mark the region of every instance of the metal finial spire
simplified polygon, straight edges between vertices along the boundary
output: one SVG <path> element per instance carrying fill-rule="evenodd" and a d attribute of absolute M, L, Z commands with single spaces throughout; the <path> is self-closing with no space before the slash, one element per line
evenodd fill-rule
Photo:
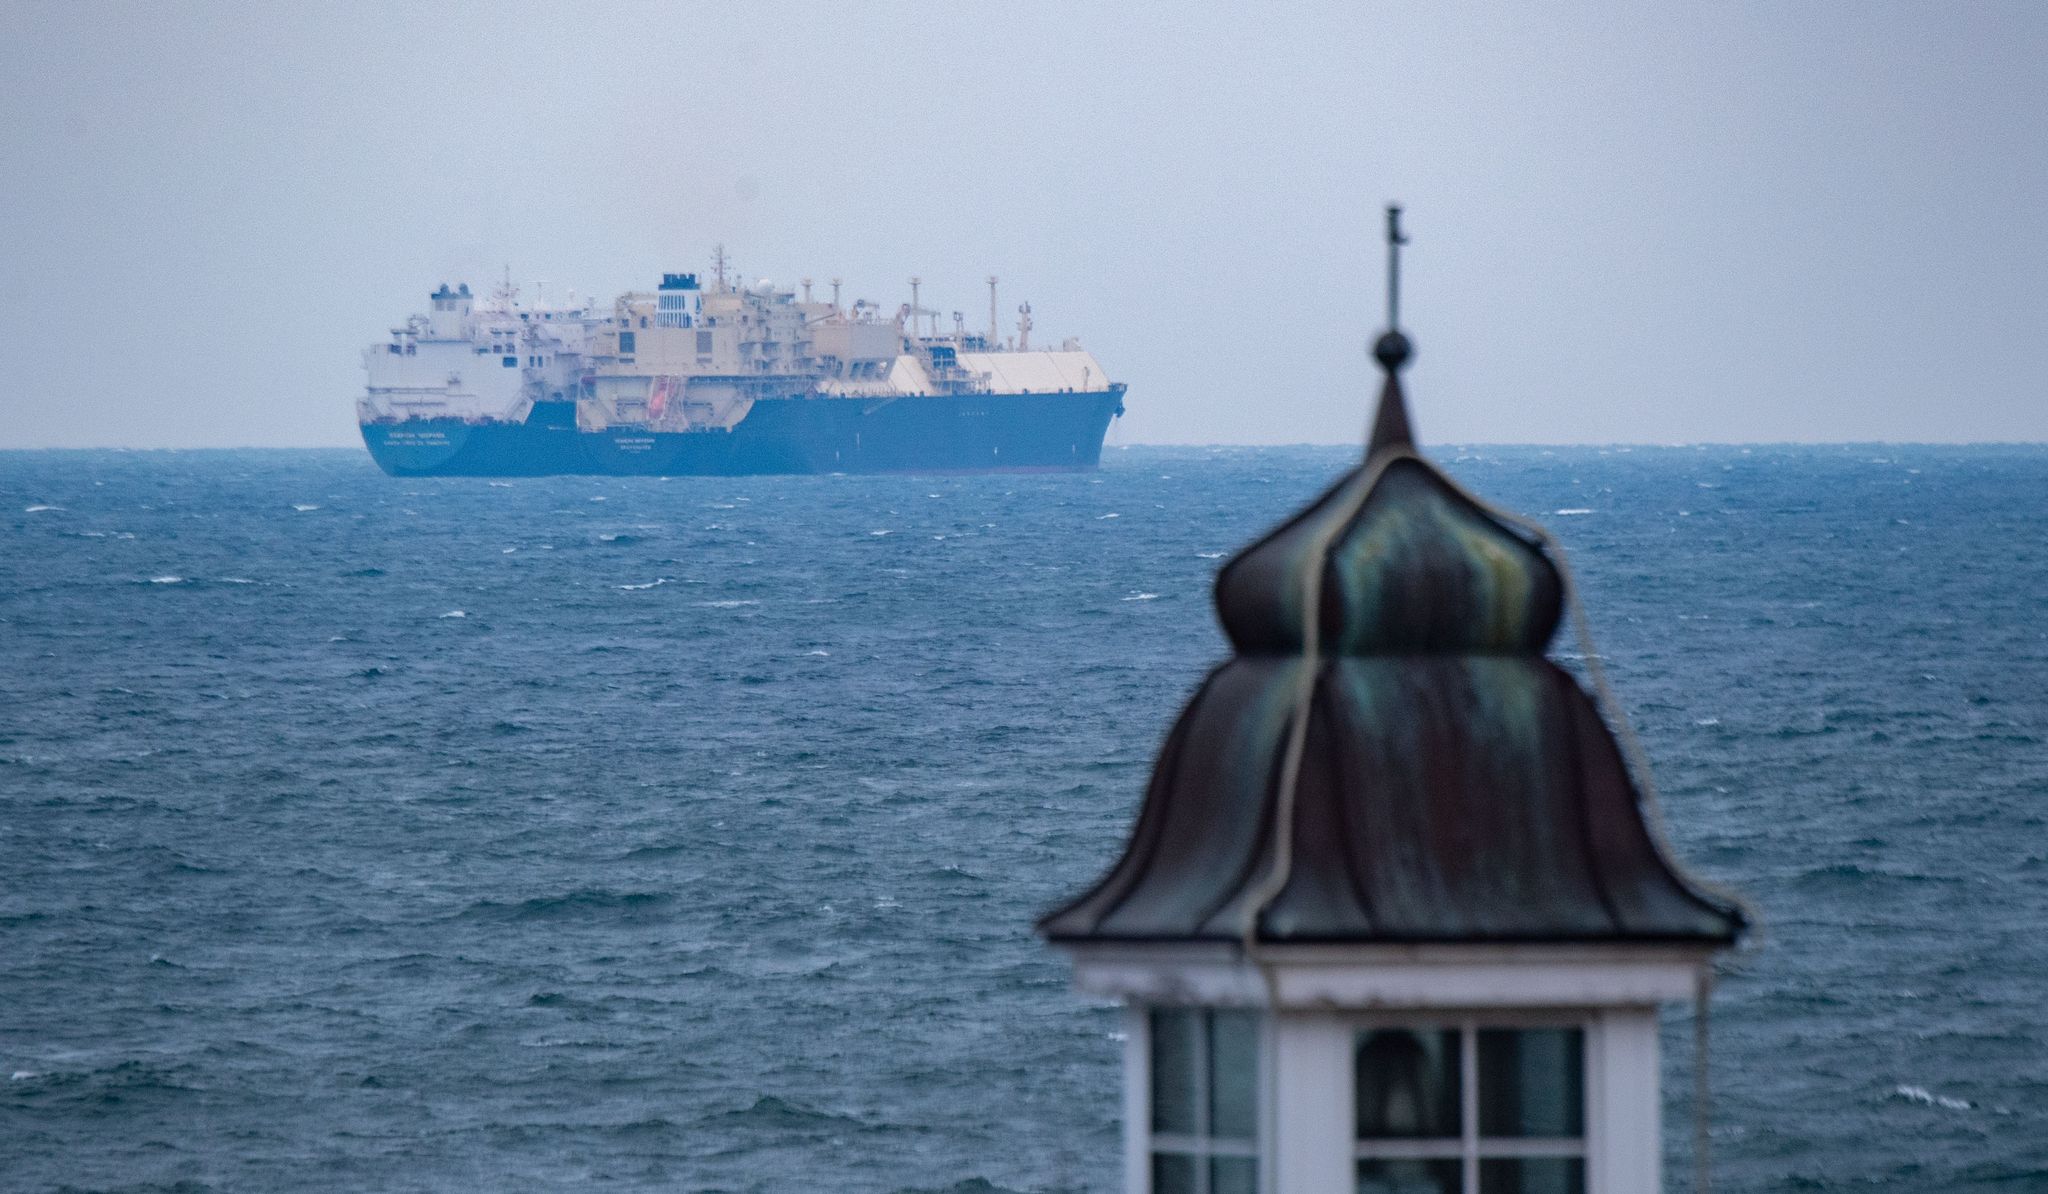
<path fill-rule="evenodd" d="M 1388 321 L 1390 330 L 1399 330 L 1399 248 L 1408 242 L 1399 225 L 1402 208 L 1397 205 L 1388 205 L 1387 210 L 1387 237 L 1389 248 L 1388 305 Z"/>
<path fill-rule="evenodd" d="M 1388 205 L 1387 210 L 1387 237 L 1389 249 L 1388 286 L 1388 329 L 1375 343 L 1373 354 L 1389 375 L 1404 367 L 1413 355 L 1412 344 L 1399 328 L 1399 251 L 1409 241 L 1400 228 L 1399 219 L 1402 208 L 1397 205 Z"/>
<path fill-rule="evenodd" d="M 1413 345 L 1399 327 L 1399 251 L 1408 239 L 1401 231 L 1399 221 L 1401 207 L 1390 204 L 1387 208 L 1388 272 L 1388 329 L 1374 342 L 1373 355 L 1385 372 L 1386 380 L 1368 441 L 1368 457 L 1391 448 L 1414 449 L 1414 438 L 1397 374 L 1413 358 Z"/>

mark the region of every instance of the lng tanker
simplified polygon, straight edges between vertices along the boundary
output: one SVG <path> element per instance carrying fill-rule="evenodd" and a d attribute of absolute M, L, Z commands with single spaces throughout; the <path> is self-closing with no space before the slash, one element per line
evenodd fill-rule
<path fill-rule="evenodd" d="M 722 249 L 708 286 L 690 273 L 667 273 L 653 292 L 623 294 L 610 305 L 524 303 L 509 282 L 487 300 L 445 283 L 430 295 L 431 307 L 364 352 L 368 387 L 358 406 L 360 428 L 373 459 L 392 475 L 731 474 L 921 471 L 1070 470 L 1095 468 L 1109 423 L 1122 413 L 1124 388 L 1073 338 L 1052 349 L 1032 346 L 1030 305 L 1020 304 L 1014 338 L 999 339 L 995 278 L 990 278 L 989 329 L 970 333 L 956 310 L 948 332 L 918 300 L 919 279 L 910 279 L 911 300 L 890 313 L 864 299 L 842 307 L 840 280 L 831 280 L 831 301 L 813 301 L 810 278 L 796 291 L 729 281 Z"/>

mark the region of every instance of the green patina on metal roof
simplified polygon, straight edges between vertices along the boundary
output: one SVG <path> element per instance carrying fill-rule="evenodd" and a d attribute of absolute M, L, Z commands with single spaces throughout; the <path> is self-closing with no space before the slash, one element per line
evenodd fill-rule
<path fill-rule="evenodd" d="M 1255 938 L 1275 942 L 1639 942 L 1727 944 L 1745 927 L 1740 909 L 1691 885 L 1662 854 L 1612 734 L 1579 684 L 1543 654 L 1562 616 L 1563 579 L 1540 545 L 1480 507 L 1414 451 L 1397 370 L 1411 351 L 1403 337 L 1376 350 L 1389 371 L 1368 461 L 1222 568 L 1215 589 L 1219 616 L 1237 654 L 1210 674 L 1169 734 L 1123 857 L 1092 890 L 1042 920 L 1040 930 L 1057 941 L 1239 940 L 1260 884 L 1284 872 L 1286 885 L 1259 906 Z M 1275 825 L 1287 738 L 1297 715 L 1308 718 L 1301 767 L 1294 786 L 1291 858 L 1277 870 Z M 1309 584 L 1317 588 L 1318 652 L 1307 657 Z M 1317 669 L 1306 706 L 1298 706 L 1303 667 Z"/>

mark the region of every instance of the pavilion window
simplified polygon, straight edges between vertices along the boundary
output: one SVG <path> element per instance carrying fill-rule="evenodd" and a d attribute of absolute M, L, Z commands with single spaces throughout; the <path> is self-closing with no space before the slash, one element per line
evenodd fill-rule
<path fill-rule="evenodd" d="M 1375 1026 L 1356 1033 L 1353 1060 L 1358 1194 L 1585 1194 L 1585 1031 L 1579 1024 L 1503 1024 L 1468 1021 L 1450 1026 Z"/>
<path fill-rule="evenodd" d="M 1149 1125 L 1151 1194 L 1258 1194 L 1258 1081 L 1260 1018 L 1256 1012 L 1231 1010 L 1155 1007 L 1148 1014 L 1151 1104 Z"/>

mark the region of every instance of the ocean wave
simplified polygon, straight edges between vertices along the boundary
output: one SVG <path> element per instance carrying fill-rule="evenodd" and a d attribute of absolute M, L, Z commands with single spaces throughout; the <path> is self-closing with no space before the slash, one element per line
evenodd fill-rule
<path fill-rule="evenodd" d="M 637 847 L 618 856 L 619 860 L 637 861 L 660 859 L 681 856 L 694 852 L 698 847 L 687 845 L 649 845 Z"/>
<path fill-rule="evenodd" d="M 900 1187 L 891 1194 L 1026 1194 L 1010 1187 L 997 1185 L 987 1179 L 977 1175 L 943 1187 Z"/>
<path fill-rule="evenodd" d="M 1953 881 L 1950 877 L 1912 871 L 1867 867 L 1856 863 L 1842 862 L 1802 870 L 1794 881 L 1801 886 L 1871 883 L 1875 882 L 1940 883 Z"/>
<path fill-rule="evenodd" d="M 620 591 L 640 591 L 652 589 L 672 582 L 671 578 L 659 577 L 652 581 L 636 584 L 623 584 L 616 586 Z"/>
<path fill-rule="evenodd" d="M 1975 1110 L 1975 1105 L 1968 1101 L 1938 1094 L 1918 1086 L 1901 1084 L 1895 1087 L 1891 1093 L 1891 1097 L 1904 1101 L 1956 1111 Z"/>
<path fill-rule="evenodd" d="M 731 1127 L 782 1132 L 828 1131 L 869 1127 L 865 1122 L 852 1116 L 827 1112 L 773 1095 L 762 1095 L 749 1107 L 709 1114 L 696 1121 L 699 1125 Z"/>
<path fill-rule="evenodd" d="M 476 901 L 457 915 L 463 919 L 498 919 L 520 921 L 572 918 L 597 913 L 641 913 L 665 907 L 677 899 L 672 893 L 649 891 L 620 891 L 598 888 L 585 888 L 559 895 L 533 897 L 511 904 L 490 900 Z"/>

